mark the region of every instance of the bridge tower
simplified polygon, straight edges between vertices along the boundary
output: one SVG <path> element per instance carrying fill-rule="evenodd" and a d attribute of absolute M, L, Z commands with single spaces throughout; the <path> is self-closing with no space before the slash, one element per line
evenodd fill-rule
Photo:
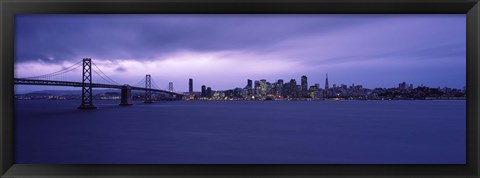
<path fill-rule="evenodd" d="M 93 93 L 92 92 L 92 70 L 91 65 L 92 63 L 90 58 L 83 58 L 83 65 L 82 84 L 82 98 L 81 105 L 77 108 L 80 109 L 96 109 L 92 102 L 93 99 L 92 98 Z"/>
<path fill-rule="evenodd" d="M 151 75 L 147 74 L 145 80 L 146 78 L 145 84 L 145 88 L 146 88 L 145 92 L 144 103 L 153 103 L 152 98 L 152 90 L 150 90 L 151 88 Z"/>
<path fill-rule="evenodd" d="M 121 97 L 120 104 L 118 105 L 123 106 L 129 106 L 133 105 L 131 101 L 131 88 L 130 86 L 125 84 L 121 88 Z"/>
<path fill-rule="evenodd" d="M 173 82 L 169 82 L 169 91 L 172 92 L 174 91 L 173 86 Z"/>

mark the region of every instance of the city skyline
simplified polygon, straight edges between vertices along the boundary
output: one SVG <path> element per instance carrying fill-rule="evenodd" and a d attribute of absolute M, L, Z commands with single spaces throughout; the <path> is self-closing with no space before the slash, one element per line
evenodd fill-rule
<path fill-rule="evenodd" d="M 194 78 L 188 78 L 188 91 L 179 91 L 174 89 L 174 82 L 168 82 L 168 88 L 156 88 L 159 89 L 163 89 L 167 91 L 172 91 L 185 94 L 186 96 L 191 95 L 195 95 L 203 92 L 207 90 L 207 88 L 211 92 L 223 91 L 232 90 L 240 88 L 244 89 L 248 86 L 253 89 L 255 89 L 254 82 L 261 82 L 263 81 L 270 84 L 273 84 L 279 81 L 281 81 L 286 84 L 293 81 L 303 90 L 308 90 L 313 86 L 317 87 L 317 90 L 324 90 L 328 92 L 326 89 L 332 89 L 336 87 L 340 87 L 345 86 L 349 87 L 352 86 L 359 86 L 364 89 L 384 89 L 399 88 L 402 84 L 409 88 L 423 87 L 443 89 L 446 88 L 453 89 L 457 89 L 462 91 L 466 91 L 466 86 L 461 87 L 441 86 L 430 86 L 422 84 L 418 85 L 414 85 L 413 83 L 405 81 L 399 82 L 395 85 L 383 87 L 364 87 L 364 85 L 360 83 L 353 83 L 349 84 L 340 82 L 333 82 L 329 84 L 329 76 L 326 72 L 323 86 L 321 85 L 322 81 L 318 82 L 308 82 L 307 76 L 305 75 L 298 77 L 298 82 L 296 78 L 288 79 L 279 79 L 272 81 L 264 79 L 245 79 L 244 84 L 246 85 L 232 86 L 230 88 L 220 89 L 216 89 L 201 83 L 196 86 Z M 43 91 L 40 89 L 33 90 L 24 92 L 15 92 L 18 94 L 25 94 L 31 92 Z M 61 87 L 57 90 L 66 90 L 63 88 L 68 88 L 71 90 L 80 90 L 77 88 L 65 87 Z M 45 90 L 50 90 L 57 87 L 46 86 L 49 87 Z M 108 89 L 103 89 L 99 88 L 98 90 L 110 90 Z M 18 87 L 19 85 L 14 86 Z M 255 92 L 251 93 L 254 94 Z"/>
<path fill-rule="evenodd" d="M 389 86 L 382 86 L 364 87 L 364 85 L 360 83 L 353 83 L 349 84 L 341 82 L 333 82 L 329 84 L 328 73 L 326 73 L 326 77 L 323 82 L 325 82 L 323 86 L 321 85 L 322 81 L 316 82 L 310 82 L 306 87 L 314 86 L 318 86 L 320 90 L 324 90 L 326 86 L 330 89 L 335 86 L 339 87 L 343 85 L 350 86 L 361 86 L 366 89 L 371 89 L 380 88 L 385 89 L 398 87 L 398 85 L 402 83 L 406 83 L 415 87 L 445 88 L 464 90 L 466 85 L 461 87 L 443 86 L 429 86 L 422 83 L 418 85 L 414 85 L 413 83 L 406 81 L 397 82 L 395 85 Z M 222 89 L 216 89 L 201 83 L 196 85 L 194 78 L 188 78 L 188 90 L 184 91 L 180 91 L 176 90 L 173 82 L 168 82 L 168 87 L 162 88 L 156 88 L 159 89 L 163 89 L 169 92 L 171 88 L 171 91 L 187 94 L 191 94 L 198 93 L 202 92 L 203 87 L 208 88 L 212 91 L 222 91 L 231 90 L 237 88 L 244 88 L 250 81 L 253 87 L 253 81 L 266 81 L 270 83 L 271 80 L 261 79 L 245 79 L 244 84 L 246 85 L 233 86 Z M 79 88 L 66 87 L 50 86 L 32 86 L 38 89 L 28 90 L 16 91 L 17 94 L 25 94 L 31 92 L 35 92 L 45 90 L 79 90 Z M 301 85 L 302 80 L 302 76 L 298 77 L 298 82 L 296 78 L 286 79 L 277 79 L 271 81 L 277 81 L 281 80 L 287 83 L 293 80 L 297 81 L 297 84 Z M 17 85 L 13 87 L 22 87 L 26 85 Z M 100 89 L 95 90 L 109 90 L 107 89 Z M 38 88 L 43 88 L 39 90 Z"/>
<path fill-rule="evenodd" d="M 301 85 L 301 81 L 302 77 L 307 75 L 303 75 L 296 78 L 286 79 L 282 79 L 280 78 L 275 80 L 259 79 L 245 79 L 243 85 L 235 86 L 231 86 L 229 89 L 228 87 L 224 89 L 215 89 L 210 87 L 213 91 L 222 91 L 229 90 L 237 88 L 244 88 L 248 83 L 250 80 L 252 83 L 252 87 L 254 81 L 260 81 L 264 80 L 270 83 L 272 83 L 275 81 L 281 80 L 287 83 L 292 80 L 296 80 L 297 84 Z M 326 84 L 327 86 L 328 84 L 328 88 L 332 88 L 334 86 L 338 86 L 336 87 L 343 85 L 351 86 L 352 85 L 357 86 L 361 86 L 363 87 L 364 85 L 360 83 L 351 83 L 349 84 L 341 82 L 333 82 L 329 84 L 328 73 L 326 73 L 326 77 L 324 81 L 320 81 L 316 82 L 309 81 L 307 86 L 310 87 L 310 86 L 319 85 L 320 89 L 324 89 Z M 394 84 L 395 85 L 389 86 L 382 86 L 364 87 L 369 89 L 382 88 L 396 88 L 401 83 L 406 83 L 413 86 L 414 87 L 422 87 L 439 88 L 437 87 L 444 88 L 444 87 L 462 90 L 465 86 L 460 87 L 444 86 L 431 86 L 425 85 L 422 83 L 418 85 L 414 85 L 413 83 L 406 81 L 399 81 Z M 189 90 L 187 91 L 179 91 L 177 92 L 182 92 L 188 94 L 190 93 L 190 81 L 192 81 L 192 92 L 197 92 L 197 93 L 202 91 L 202 86 L 208 87 L 210 86 L 201 83 L 196 85 L 194 84 L 195 82 L 194 78 L 189 78 L 188 83 L 189 81 Z M 327 82 L 323 85 L 322 86 L 322 82 Z"/>
<path fill-rule="evenodd" d="M 176 91 L 189 91 L 188 78 L 194 78 L 194 91 L 200 90 L 201 85 L 209 86 L 214 90 L 225 90 L 239 86 L 243 87 L 246 79 L 274 81 L 280 79 L 289 80 L 294 77 L 299 83 L 301 75 L 307 75 L 312 83 L 323 84 L 324 73 L 329 73 L 330 84 L 360 84 L 367 88 L 388 88 L 404 81 L 418 85 L 442 87 L 462 88 L 466 84 L 465 15 L 459 15 L 20 15 L 16 17 L 15 40 L 15 77 L 23 77 L 54 72 L 69 66 L 84 57 L 90 57 L 110 76 L 121 83 L 131 84 L 136 82 L 148 73 L 162 87 L 167 88 L 172 81 Z M 80 73 L 66 76 L 67 80 L 80 80 Z M 27 91 L 28 87 L 21 86 L 19 91 Z"/>
<path fill-rule="evenodd" d="M 302 75 L 299 81 L 295 79 L 286 80 L 282 79 L 275 81 L 268 81 L 264 79 L 255 80 L 247 79 L 245 87 L 234 87 L 224 90 L 214 90 L 210 86 L 202 85 L 200 91 L 192 89 L 194 81 L 191 77 L 188 81 L 189 87 L 189 92 L 179 92 L 183 94 L 182 99 L 185 100 L 324 100 L 328 99 L 341 100 L 423 100 L 441 99 L 439 100 L 452 100 L 465 99 L 466 95 L 466 86 L 461 88 L 441 87 L 437 88 L 423 85 L 417 86 L 407 82 L 400 82 L 397 86 L 384 88 L 380 87 L 372 88 L 366 88 L 359 84 L 354 84 L 348 85 L 341 83 L 337 85 L 337 83 L 329 84 L 328 74 L 325 75 L 325 86 L 322 87 L 319 83 L 308 83 L 308 76 Z M 81 93 L 75 94 L 70 92 L 62 94 L 55 94 L 54 90 L 50 90 L 37 93 L 17 93 L 16 99 L 52 99 L 56 100 L 75 99 L 79 99 Z M 104 100 L 119 99 L 121 93 L 108 90 L 99 90 L 94 96 L 94 98 Z M 137 92 L 133 98 L 146 100 L 147 96 L 146 92 L 140 94 Z M 151 101 L 166 99 L 161 95 L 155 95 Z M 173 83 L 170 81 L 168 91 L 173 92 L 178 92 L 173 90 Z"/>

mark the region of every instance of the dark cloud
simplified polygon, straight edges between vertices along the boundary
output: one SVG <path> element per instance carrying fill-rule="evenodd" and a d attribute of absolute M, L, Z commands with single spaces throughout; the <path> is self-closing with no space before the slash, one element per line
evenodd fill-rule
<path fill-rule="evenodd" d="M 115 70 L 115 71 L 120 72 L 125 72 L 128 70 L 125 68 L 121 67 L 117 67 Z"/>
<path fill-rule="evenodd" d="M 19 62 L 51 57 L 67 60 L 75 60 L 82 57 L 94 57 L 106 59 L 131 58 L 138 59 L 152 59 L 179 50 L 209 51 L 253 49 L 263 48 L 281 41 L 312 33 L 325 33 L 357 25 L 364 25 L 376 21 L 376 19 L 360 18 L 342 18 L 336 17 L 328 18 L 320 18 L 313 16 L 291 16 L 231 15 L 96 15 L 19 15 L 16 19 L 16 58 Z"/>
<path fill-rule="evenodd" d="M 388 61 L 392 59 L 405 60 L 414 60 L 418 61 L 427 60 L 437 60 L 443 58 L 459 58 L 460 60 L 464 60 L 466 53 L 466 49 L 463 45 L 465 44 L 445 44 L 447 45 L 426 46 L 417 48 L 407 49 L 402 49 L 396 50 L 392 52 L 379 52 L 375 54 L 353 55 L 346 55 L 339 57 L 327 58 L 322 60 L 322 62 L 317 64 L 318 65 L 336 64 L 349 63 L 363 63 L 369 61 Z"/>
<path fill-rule="evenodd" d="M 216 52 L 233 51 L 217 57 L 224 59 L 247 60 L 247 64 L 242 68 L 235 66 L 236 70 L 265 69 L 269 66 L 258 66 L 260 60 L 293 63 L 301 67 L 312 68 L 310 72 L 302 71 L 293 68 L 281 76 L 262 74 L 247 75 L 251 78 L 296 78 L 299 74 L 311 76 L 323 76 L 328 72 L 341 81 L 356 81 L 369 83 L 374 86 L 391 84 L 382 81 L 409 80 L 423 82 L 434 81 L 443 85 L 463 86 L 465 77 L 465 15 L 459 15 L 200 15 L 15 15 L 15 64 L 40 61 L 44 64 L 62 64 L 66 61 L 73 63 L 87 57 L 97 60 L 109 60 L 112 66 L 110 71 L 124 74 L 138 71 L 140 76 L 144 75 L 142 69 L 118 66 L 120 60 L 130 59 L 142 62 L 155 60 L 172 59 L 173 54 L 182 51 L 189 51 L 198 56 L 189 56 L 182 52 L 183 59 L 205 56 Z M 400 69 L 386 64 L 409 64 L 414 62 L 428 64 L 417 70 Z M 207 72 L 195 73 L 195 78 L 206 78 L 218 81 L 215 74 Z M 187 79 L 174 76 L 168 76 L 168 79 L 180 84 Z M 366 69 L 372 64 L 385 64 L 382 69 Z M 232 66 L 221 66 L 217 67 L 229 73 Z M 185 64 L 178 70 L 184 70 L 186 65 L 191 71 L 197 67 Z M 383 79 L 365 81 L 372 76 L 385 77 Z M 439 75 L 438 69 L 450 69 Z M 449 81 L 441 83 L 436 81 L 444 81 L 445 76 L 449 76 Z M 401 78 L 397 76 L 418 76 L 409 78 Z M 311 77 L 315 81 L 324 80 L 317 77 Z M 230 65 L 239 63 L 222 61 Z M 352 64 L 356 63 L 354 67 L 342 67 Z M 244 85 L 244 81 L 239 81 L 238 86 Z M 187 85 L 178 85 L 180 90 Z M 423 79 L 422 76 L 432 76 Z M 218 87 L 232 87 L 219 85 Z"/>

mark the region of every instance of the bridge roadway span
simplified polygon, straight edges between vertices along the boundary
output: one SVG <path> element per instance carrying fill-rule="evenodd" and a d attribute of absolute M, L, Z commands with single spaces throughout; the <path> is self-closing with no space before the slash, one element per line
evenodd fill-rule
<path fill-rule="evenodd" d="M 49 80 L 34 80 L 30 79 L 14 78 L 14 84 L 19 85 L 39 85 L 60 86 L 82 87 L 83 86 L 82 82 L 59 81 Z M 149 90 L 149 91 L 165 93 L 173 95 L 183 95 L 181 94 L 164 90 L 139 87 L 131 86 L 130 87 L 131 90 Z M 118 85 L 104 84 L 92 83 L 90 86 L 93 88 L 110 88 L 121 89 L 126 85 Z"/>

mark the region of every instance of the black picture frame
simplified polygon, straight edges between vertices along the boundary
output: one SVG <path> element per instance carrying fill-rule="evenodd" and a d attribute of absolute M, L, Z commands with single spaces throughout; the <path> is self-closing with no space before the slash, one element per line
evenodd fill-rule
<path fill-rule="evenodd" d="M 479 90 L 480 24 L 480 0 L 327 0 L 202 0 L 83 0 L 2 0 L 0 4 L 1 19 L 0 23 L 1 29 L 0 99 L 1 103 L 0 112 L 0 176 L 5 177 L 84 177 L 88 176 L 103 177 L 145 177 L 149 176 L 160 177 L 210 177 L 214 176 L 225 177 L 276 177 L 280 176 L 295 177 L 301 176 L 324 177 L 380 176 L 389 177 L 407 176 L 412 177 L 435 177 L 439 176 L 460 177 L 479 177 L 480 167 L 478 163 L 480 158 L 479 141 Z M 14 118 L 13 107 L 14 89 L 13 84 L 14 70 L 14 14 L 153 14 L 151 13 L 172 14 L 466 14 L 467 26 L 467 65 L 466 69 L 467 89 L 467 165 L 461 165 L 289 165 L 40 165 L 14 164 L 13 132 Z"/>

